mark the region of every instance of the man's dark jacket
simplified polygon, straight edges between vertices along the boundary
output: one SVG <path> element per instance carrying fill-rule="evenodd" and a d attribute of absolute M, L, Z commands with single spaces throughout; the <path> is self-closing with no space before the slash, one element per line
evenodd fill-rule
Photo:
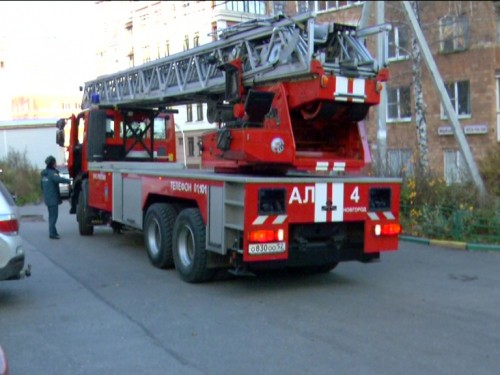
<path fill-rule="evenodd" d="M 59 175 L 59 170 L 51 168 L 45 168 L 41 173 L 41 186 L 44 198 L 45 204 L 48 206 L 53 206 L 61 204 L 62 200 L 60 194 L 59 183 L 70 183 L 70 180 Z"/>

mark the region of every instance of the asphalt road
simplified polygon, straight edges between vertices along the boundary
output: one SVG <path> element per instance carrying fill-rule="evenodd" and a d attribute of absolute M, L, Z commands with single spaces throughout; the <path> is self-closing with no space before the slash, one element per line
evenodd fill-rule
<path fill-rule="evenodd" d="M 330 274 L 300 277 L 283 274 L 268 275 L 257 278 L 221 278 L 209 283 L 193 285 L 182 282 L 174 270 L 159 270 L 150 265 L 142 243 L 142 235 L 134 233 L 115 234 L 108 228 L 97 228 L 91 237 L 79 237 L 75 216 L 68 214 L 69 205 L 66 201 L 61 207 L 58 225 L 61 240 L 49 240 L 45 206 L 23 207 L 22 212 L 27 215 L 21 225 L 28 259 L 33 271 L 31 278 L 0 283 L 0 340 L 9 360 L 11 375 L 138 374 L 357 374 L 497 374 L 500 367 L 500 252 L 473 252 L 402 242 L 399 252 L 382 255 L 381 262 L 374 264 L 342 263 Z"/>

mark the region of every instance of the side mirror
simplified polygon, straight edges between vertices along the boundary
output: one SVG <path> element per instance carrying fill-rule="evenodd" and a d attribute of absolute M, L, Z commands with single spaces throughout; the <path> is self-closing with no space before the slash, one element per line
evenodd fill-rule
<path fill-rule="evenodd" d="M 65 141 L 64 126 L 65 128 L 66 123 L 65 119 L 59 119 L 56 123 L 57 130 L 56 135 L 56 142 L 59 146 L 64 147 Z"/>
<path fill-rule="evenodd" d="M 65 141 L 65 135 L 64 130 L 60 129 L 58 129 L 56 133 L 56 142 L 59 146 L 64 147 Z"/>

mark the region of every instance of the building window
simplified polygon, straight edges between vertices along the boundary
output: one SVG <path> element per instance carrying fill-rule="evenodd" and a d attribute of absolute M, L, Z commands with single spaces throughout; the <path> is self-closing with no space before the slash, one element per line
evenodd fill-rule
<path fill-rule="evenodd" d="M 314 11 L 319 12 L 334 9 L 344 8 L 360 4 L 364 1 L 296 1 L 296 8 L 298 13 L 302 13 L 310 11 Z"/>
<path fill-rule="evenodd" d="M 201 103 L 197 103 L 197 121 L 203 121 L 203 104 Z"/>
<path fill-rule="evenodd" d="M 461 153 L 457 150 L 444 150 L 444 176 L 446 184 L 448 185 L 456 183 L 461 183 L 465 182 L 468 178 L 468 170 L 463 157 Z"/>
<path fill-rule="evenodd" d="M 445 16 L 440 19 L 440 51 L 443 53 L 462 51 L 468 48 L 469 36 L 468 19 L 466 15 L 459 16 Z"/>
<path fill-rule="evenodd" d="M 391 122 L 404 121 L 410 121 L 412 116 L 411 109 L 410 91 L 410 87 L 403 87 L 393 88 L 387 87 L 387 121 Z"/>
<path fill-rule="evenodd" d="M 179 146 L 183 146 L 183 139 L 184 138 L 180 137 L 178 139 L 178 144 Z"/>
<path fill-rule="evenodd" d="M 453 107 L 456 113 L 459 118 L 467 118 L 471 116 L 470 93 L 470 86 L 469 81 L 461 81 L 457 82 L 449 83 L 444 84 Z M 444 110 L 444 108 L 441 104 L 441 115 L 442 119 L 446 119 L 447 117 Z"/>
<path fill-rule="evenodd" d="M 198 137 L 197 140 L 198 150 L 200 157 L 202 154 L 202 137 Z"/>
<path fill-rule="evenodd" d="M 394 26 L 389 33 L 389 47 L 388 54 L 389 60 L 403 60 L 409 58 L 409 32 L 408 27 L 404 26 Z"/>
<path fill-rule="evenodd" d="M 193 157 L 194 155 L 194 138 L 192 137 L 188 137 L 188 156 Z"/>
<path fill-rule="evenodd" d="M 389 149 L 387 155 L 388 165 L 388 169 L 390 176 L 397 177 L 401 177 L 412 176 L 414 170 L 413 166 L 412 149 Z"/>
<path fill-rule="evenodd" d="M 221 7 L 233 11 L 264 15 L 266 14 L 266 1 L 216 1 L 215 4 L 216 7 Z"/>
<path fill-rule="evenodd" d="M 192 104 L 187 104 L 186 107 L 187 113 L 186 122 L 192 122 L 193 120 Z"/>

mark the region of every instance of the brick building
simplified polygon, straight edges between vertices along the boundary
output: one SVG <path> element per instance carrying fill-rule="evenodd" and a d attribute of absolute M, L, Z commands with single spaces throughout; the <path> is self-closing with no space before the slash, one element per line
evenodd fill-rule
<path fill-rule="evenodd" d="M 420 24 L 456 111 L 476 162 L 482 159 L 500 140 L 498 133 L 500 114 L 499 92 L 500 78 L 500 36 L 498 2 L 486 1 L 420 1 L 419 6 Z M 319 20 L 358 25 L 363 7 L 364 1 L 184 1 L 166 2 L 144 1 L 146 2 L 117 2 L 122 5 L 128 3 L 130 8 L 114 15 L 120 15 L 98 53 L 101 57 L 101 66 L 106 73 L 136 65 L 210 41 L 215 31 L 237 22 L 259 17 L 271 16 L 281 13 L 293 15 L 307 11 L 316 11 Z M 387 103 L 385 108 L 387 133 L 385 158 L 387 167 L 386 174 L 394 175 L 413 170 L 414 161 L 418 159 L 417 134 L 415 123 L 415 101 L 413 92 L 411 51 L 412 47 L 411 32 L 400 1 L 384 2 L 385 21 L 393 26 L 389 36 L 389 67 L 391 79 L 386 85 Z M 426 107 L 427 133 L 431 171 L 443 176 L 450 182 L 463 179 L 466 166 L 450 124 L 447 120 L 429 72 L 422 60 L 422 78 L 423 96 Z M 206 107 L 201 104 L 179 106 L 178 125 L 178 144 L 180 151 L 186 141 L 187 163 L 194 168 L 199 165 L 197 142 L 204 130 L 213 127 L 206 120 Z M 378 155 L 377 140 L 378 126 L 377 109 L 372 109 L 366 120 L 369 139 L 374 156 Z M 376 55 L 376 38 L 368 38 L 367 47 Z M 376 7 L 373 1 L 369 25 L 376 24 Z M 112 2 L 97 2 L 98 7 L 118 6 Z M 149 28 L 160 25 L 161 33 L 153 33 Z"/>
<path fill-rule="evenodd" d="M 498 152 L 500 120 L 500 2 L 486 1 L 418 1 L 420 25 L 456 112 L 474 158 L 478 162 L 490 152 Z M 412 33 L 401 3 L 397 1 L 387 1 L 384 8 L 385 21 L 393 26 L 389 36 L 389 67 L 391 80 L 386 85 L 387 100 L 386 113 L 387 142 L 387 174 L 397 175 L 406 170 L 412 171 L 415 162 L 418 158 L 417 135 L 415 123 L 415 100 L 413 91 L 412 40 Z M 430 74 L 422 59 L 422 83 L 426 112 L 430 170 L 443 177 L 449 182 L 466 179 L 466 164 L 453 133 L 452 127 L 446 116 Z M 341 23 L 358 24 L 364 2 L 342 1 L 310 1 L 306 2 L 286 2 L 286 11 L 290 14 L 308 9 L 318 12 L 320 20 L 330 20 Z M 372 110 L 367 119 L 367 129 L 373 153 L 377 154 L 377 110 Z M 376 24 L 376 6 L 372 5 L 370 24 Z M 368 41 L 368 47 L 375 56 L 376 46 L 373 41 Z"/>

